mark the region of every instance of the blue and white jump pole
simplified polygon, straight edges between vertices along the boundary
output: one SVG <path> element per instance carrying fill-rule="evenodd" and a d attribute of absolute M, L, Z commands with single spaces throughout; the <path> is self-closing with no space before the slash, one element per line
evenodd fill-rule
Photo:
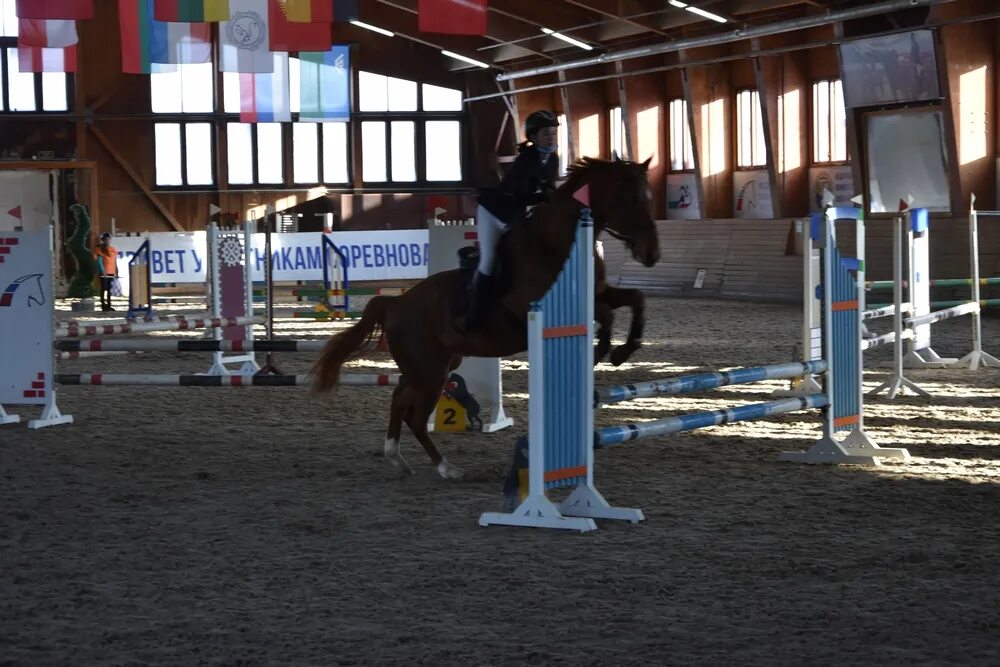
<path fill-rule="evenodd" d="M 479 525 L 508 525 L 567 529 L 583 532 L 597 529 L 594 517 L 638 522 L 644 519 L 642 510 L 611 507 L 595 487 L 593 475 L 593 369 L 594 301 L 593 224 L 589 209 L 583 209 L 578 225 L 576 239 L 569 258 L 553 286 L 540 302 L 534 303 L 528 315 L 529 389 L 529 494 L 512 513 L 487 512 L 481 515 Z M 567 499 L 557 505 L 546 496 L 547 489 L 575 487 Z"/>
<path fill-rule="evenodd" d="M 593 518 L 610 518 L 637 522 L 643 519 L 641 510 L 612 508 L 593 486 L 593 450 L 629 441 L 739 421 L 755 420 L 804 409 L 822 409 L 824 418 L 822 437 L 805 452 L 782 452 L 780 460 L 808 463 L 879 465 L 879 458 L 909 459 L 907 450 L 880 448 L 864 434 L 860 335 L 861 313 L 858 272 L 864 270 L 862 261 L 841 257 L 835 243 L 834 220 L 821 215 L 811 219 L 809 254 L 814 243 L 821 251 L 822 328 L 819 341 L 824 359 L 695 375 L 593 391 L 592 358 L 593 334 L 593 294 L 592 223 L 585 209 L 571 256 L 553 287 L 529 314 L 529 407 L 528 494 L 512 513 L 483 513 L 479 525 L 513 525 L 590 531 L 596 528 Z M 594 429 L 593 412 L 597 405 L 656 395 L 691 393 L 717 387 L 773 379 L 821 376 L 824 382 L 815 392 L 763 403 L 669 417 L 653 421 Z M 545 496 L 549 488 L 576 486 L 566 501 L 556 505 Z M 517 462 L 507 488 L 516 494 Z M 518 461 L 523 444 L 518 444 L 515 454 Z"/>

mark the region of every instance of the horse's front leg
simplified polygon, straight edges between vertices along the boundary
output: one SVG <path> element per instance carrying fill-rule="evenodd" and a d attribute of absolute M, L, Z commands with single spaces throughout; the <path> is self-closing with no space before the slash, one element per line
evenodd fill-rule
<path fill-rule="evenodd" d="M 632 317 L 628 335 L 625 343 L 611 351 L 610 360 L 613 365 L 618 366 L 628 360 L 633 353 L 641 347 L 645 321 L 645 295 L 639 290 L 613 287 L 607 286 L 601 299 L 609 308 L 614 309 L 627 306 L 631 309 Z"/>
<path fill-rule="evenodd" d="M 598 326 L 596 334 L 597 340 L 597 344 L 594 351 L 594 366 L 602 361 L 608 354 L 611 348 L 611 338 L 614 319 L 614 314 L 613 309 L 606 304 L 602 299 L 602 295 L 598 295 L 595 300 L 594 309 L 594 316 Z"/>

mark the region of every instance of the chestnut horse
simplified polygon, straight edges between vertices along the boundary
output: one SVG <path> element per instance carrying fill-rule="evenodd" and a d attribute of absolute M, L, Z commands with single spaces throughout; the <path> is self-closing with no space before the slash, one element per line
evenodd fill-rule
<path fill-rule="evenodd" d="M 400 372 L 400 382 L 393 392 L 384 450 L 385 455 L 399 470 L 410 471 L 398 450 L 404 421 L 444 478 L 461 478 L 462 471 L 446 461 L 428 434 L 428 422 L 451 370 L 466 356 L 504 357 L 527 350 L 527 314 L 532 303 L 539 300 L 555 281 L 571 251 L 582 206 L 573 195 L 587 185 L 595 235 L 605 229 L 624 241 L 637 261 L 651 267 L 660 257 L 657 233 L 651 211 L 651 193 L 647 178 L 648 163 L 585 159 L 571 166 L 566 182 L 550 195 L 549 202 L 534 208 L 530 219 L 516 224 L 502 237 L 498 251 L 500 261 L 497 292 L 480 328 L 465 333 L 457 326 L 456 301 L 467 290 L 468 271 L 455 270 L 434 274 L 397 297 L 378 296 L 371 299 L 358 322 L 331 338 L 312 369 L 314 392 L 328 392 L 338 385 L 342 364 L 382 333 Z"/>

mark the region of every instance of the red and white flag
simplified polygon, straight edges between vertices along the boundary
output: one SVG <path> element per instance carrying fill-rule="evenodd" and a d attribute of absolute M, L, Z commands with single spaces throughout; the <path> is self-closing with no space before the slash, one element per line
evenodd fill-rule
<path fill-rule="evenodd" d="M 471 35 L 485 35 L 487 30 L 487 0 L 418 0 L 418 29 L 422 32 Z"/>
<path fill-rule="evenodd" d="M 40 19 L 89 19 L 93 17 L 93 0 L 16 0 L 16 13 L 19 18 Z"/>
<path fill-rule="evenodd" d="M 19 71 L 23 73 L 50 72 L 77 72 L 77 45 L 64 48 L 47 48 L 24 46 L 18 46 Z"/>
<path fill-rule="evenodd" d="M 75 20 L 22 19 L 19 22 L 18 45 L 51 48 L 64 48 L 78 43 L 78 36 Z"/>

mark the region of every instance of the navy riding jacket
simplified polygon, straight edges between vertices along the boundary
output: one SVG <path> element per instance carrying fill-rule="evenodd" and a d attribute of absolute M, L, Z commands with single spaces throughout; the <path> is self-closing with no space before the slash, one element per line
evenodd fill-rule
<path fill-rule="evenodd" d="M 557 153 L 543 154 L 533 144 L 524 146 L 497 187 L 482 190 L 477 202 L 507 225 L 523 217 L 527 207 L 547 201 L 548 191 L 554 189 L 558 171 L 559 158 Z"/>

